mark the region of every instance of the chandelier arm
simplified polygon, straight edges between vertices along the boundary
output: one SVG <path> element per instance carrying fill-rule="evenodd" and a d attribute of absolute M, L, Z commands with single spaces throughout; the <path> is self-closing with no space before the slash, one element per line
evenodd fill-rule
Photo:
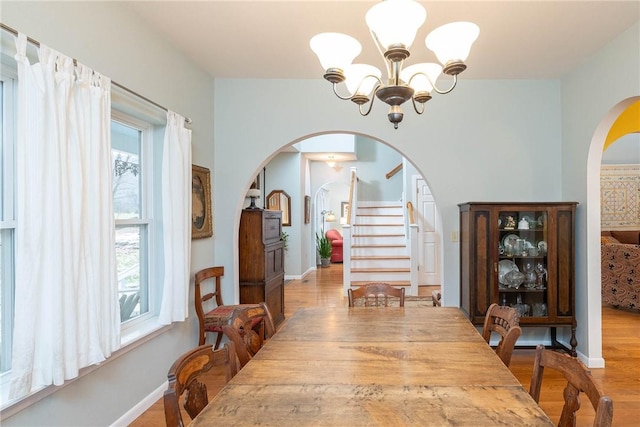
<path fill-rule="evenodd" d="M 372 78 L 376 80 L 377 80 L 378 84 L 374 89 L 372 92 L 375 96 L 375 94 L 378 89 L 383 83 L 381 79 L 375 75 L 371 74 L 368 75 L 362 78 L 357 88 L 356 92 L 357 94 L 359 90 L 367 78 Z"/>
<path fill-rule="evenodd" d="M 425 104 L 423 103 L 421 103 L 421 109 L 418 109 L 416 102 L 414 98 L 411 98 L 412 102 L 415 112 L 419 115 L 423 114 L 425 110 Z"/>
<path fill-rule="evenodd" d="M 457 75 L 454 75 L 453 78 L 453 82 L 450 88 L 443 90 L 438 89 L 434 83 L 432 82 L 433 89 L 438 93 L 441 94 L 447 94 L 451 92 L 455 87 L 457 83 Z M 431 82 L 430 78 L 429 81 Z"/>
<path fill-rule="evenodd" d="M 416 76 L 421 75 L 425 77 L 428 80 L 432 87 L 437 93 L 442 94 L 446 94 L 451 92 L 455 87 L 457 83 L 457 75 L 453 75 L 453 82 L 450 88 L 449 88 L 445 90 L 441 90 L 437 88 L 435 82 L 432 81 L 426 73 L 421 72 L 417 72 L 410 77 L 408 82 L 407 83 L 410 87 L 412 81 Z"/>
<path fill-rule="evenodd" d="M 351 95 L 347 96 L 343 96 L 338 93 L 337 88 L 338 83 L 333 83 L 332 85 L 334 94 L 340 99 L 343 100 L 351 100 L 353 96 Z"/>
<path fill-rule="evenodd" d="M 362 116 L 366 116 L 371 112 L 372 108 L 374 102 L 376 97 L 376 93 L 381 86 L 381 84 L 380 84 L 371 92 L 373 93 L 370 103 L 369 101 L 369 106 L 366 112 L 363 112 L 363 104 L 359 104 L 359 111 Z"/>

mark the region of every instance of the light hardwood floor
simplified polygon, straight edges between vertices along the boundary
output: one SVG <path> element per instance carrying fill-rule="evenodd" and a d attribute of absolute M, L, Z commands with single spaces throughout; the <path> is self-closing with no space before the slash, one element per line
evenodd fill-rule
<path fill-rule="evenodd" d="M 614 309 L 610 307 L 603 307 L 603 355 L 606 361 L 606 368 L 591 370 L 596 381 L 613 400 L 614 404 L 613 426 L 640 426 L 640 313 Z M 347 306 L 347 300 L 342 295 L 342 269 L 340 264 L 333 264 L 328 268 L 320 269 L 301 280 L 290 281 L 285 286 L 285 316 L 288 317 L 301 307 L 321 305 L 330 306 Z M 560 376 L 548 370 L 544 376 L 541 397 L 541 406 L 554 422 L 558 420 L 562 405 L 562 393 L 565 383 Z M 528 391 L 533 361 L 533 350 L 523 349 L 515 349 L 510 368 L 513 373 Z M 132 427 L 164 426 L 163 402 L 161 399 L 131 424 Z M 212 397 L 224 384 L 224 377 L 218 370 L 209 374 L 204 380 Z M 583 398 L 578 423 L 579 427 L 592 425 L 593 411 L 587 399 Z M 430 295 L 432 289 L 420 287 L 420 295 Z M 188 416 L 183 415 L 184 422 L 188 422 Z"/>

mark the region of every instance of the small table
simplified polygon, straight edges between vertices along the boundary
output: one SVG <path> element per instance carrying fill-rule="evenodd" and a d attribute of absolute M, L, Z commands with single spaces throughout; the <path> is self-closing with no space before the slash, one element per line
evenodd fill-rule
<path fill-rule="evenodd" d="M 292 426 L 434 426 L 445 425 L 488 426 L 492 425 L 545 426 L 554 425 L 458 308 L 422 308 L 315 307 L 300 309 L 239 373 L 234 377 L 193 421 L 191 427 L 231 425 Z"/>

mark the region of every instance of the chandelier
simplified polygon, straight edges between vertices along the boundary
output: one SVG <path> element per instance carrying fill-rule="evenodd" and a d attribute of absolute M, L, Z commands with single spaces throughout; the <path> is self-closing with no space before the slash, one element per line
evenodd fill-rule
<path fill-rule="evenodd" d="M 479 26 L 470 22 L 455 22 L 444 25 L 433 30 L 425 39 L 426 47 L 433 51 L 442 65 L 434 63 L 420 63 L 403 68 L 404 62 L 410 55 L 409 50 L 419 28 L 426 20 L 426 10 L 414 0 L 386 0 L 375 5 L 366 13 L 366 22 L 378 50 L 384 59 L 388 76 L 386 83 L 381 77 L 382 73 L 378 68 L 367 64 L 352 64 L 353 60 L 361 51 L 361 44 L 354 38 L 344 34 L 328 32 L 316 35 L 310 41 L 311 49 L 316 53 L 325 72 L 324 78 L 332 84 L 334 93 L 342 100 L 350 100 L 357 104 L 361 115 L 367 116 L 372 108 L 375 96 L 390 106 L 388 117 L 396 130 L 403 117 L 402 104 L 411 99 L 416 114 L 423 114 L 426 101 L 432 98 L 431 91 L 446 94 L 452 91 L 457 83 L 457 76 L 466 69 L 465 61 L 469 54 L 471 46 L 479 34 Z M 442 73 L 454 77 L 449 89 L 442 90 L 436 87 L 436 81 Z M 337 86 L 344 81 L 348 95 L 339 94 Z"/>

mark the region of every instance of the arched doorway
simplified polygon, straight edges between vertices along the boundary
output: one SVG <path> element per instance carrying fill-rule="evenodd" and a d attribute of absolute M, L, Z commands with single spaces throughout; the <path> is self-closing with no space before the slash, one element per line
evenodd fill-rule
<path fill-rule="evenodd" d="M 287 271 L 287 263 L 285 263 L 285 278 L 301 278 L 312 267 L 317 265 L 315 254 L 315 235 L 322 226 L 320 213 L 326 209 L 338 214 L 336 218 L 337 222 L 328 228 L 340 228 L 342 204 L 348 200 L 348 176 L 351 166 L 357 166 L 358 161 L 341 163 L 339 170 L 319 159 L 314 159 L 324 173 L 311 186 L 307 181 L 295 184 L 300 191 L 287 191 L 292 197 L 293 224 L 285 230 L 288 234 L 290 249 L 287 253 L 287 257 L 303 257 L 299 271 Z M 419 206 L 414 199 L 416 192 L 416 177 L 420 177 L 423 186 L 427 185 L 427 181 L 416 167 L 395 148 L 377 139 L 357 134 L 357 138 L 367 139 L 372 143 L 382 146 L 387 150 L 393 151 L 397 156 L 397 160 L 391 166 L 387 165 L 369 167 L 377 170 L 379 177 L 369 181 L 377 179 L 384 180 L 387 172 L 400 163 L 405 164 L 406 176 L 402 179 L 403 173 L 399 173 L 394 179 L 402 180 L 396 200 L 412 201 L 416 210 Z M 282 147 L 262 162 L 257 171 L 262 171 L 265 181 L 262 191 L 267 193 L 273 189 L 269 187 L 274 181 L 283 182 L 282 178 L 276 179 L 274 175 L 276 169 L 280 169 L 286 163 L 277 158 L 282 155 L 290 155 L 295 151 L 292 147 L 298 143 L 310 138 L 335 134 L 335 132 L 311 135 L 297 139 Z M 301 169 L 291 172 L 290 180 L 310 181 L 309 175 L 314 168 L 309 165 L 302 155 L 300 160 L 292 163 Z M 440 228 L 438 228 L 439 235 L 435 237 L 440 240 L 437 244 L 429 243 L 438 250 L 431 251 L 430 255 L 435 255 L 435 261 L 424 265 L 442 264 L 442 237 Z M 295 205 L 308 196 L 311 201 L 310 215 L 311 220 L 308 226 L 301 216 L 305 213 L 303 209 L 297 209 Z M 380 183 L 374 183 L 367 188 L 369 194 L 383 193 Z M 369 153 L 360 161 L 371 164 L 375 162 L 376 155 Z M 430 218 L 439 218 L 434 198 L 433 203 L 433 213 Z M 442 283 L 442 267 L 439 265 L 437 284 Z M 325 194 L 322 189 L 328 190 L 337 197 L 319 197 Z M 388 157 L 378 153 L 378 157 Z M 272 165 L 277 162 L 277 168 Z M 292 260 L 291 265 L 297 262 Z M 419 284 L 432 284 L 436 283 L 423 283 Z"/>
<path fill-rule="evenodd" d="M 604 367 L 604 360 L 602 356 L 601 263 L 600 237 L 601 221 L 600 178 L 600 168 L 604 148 L 613 143 L 622 136 L 636 132 L 640 132 L 640 97 L 636 96 L 622 101 L 615 106 L 603 117 L 592 138 L 589 150 L 587 168 L 587 255 L 588 325 L 588 353 L 592 362 L 591 367 L 595 368 Z M 595 366 L 593 361 L 601 359 L 599 366 Z"/>

